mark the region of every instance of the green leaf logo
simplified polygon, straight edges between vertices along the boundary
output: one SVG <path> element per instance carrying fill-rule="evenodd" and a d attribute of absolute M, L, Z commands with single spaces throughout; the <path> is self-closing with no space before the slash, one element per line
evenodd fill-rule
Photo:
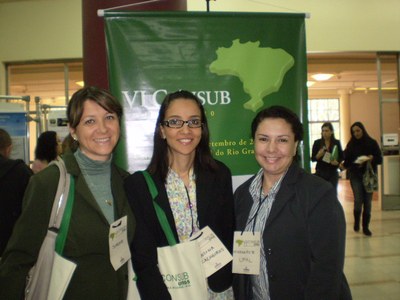
<path fill-rule="evenodd" d="M 237 242 L 235 243 L 237 243 L 239 247 L 243 244 L 244 241 L 239 239 L 235 241 Z"/>

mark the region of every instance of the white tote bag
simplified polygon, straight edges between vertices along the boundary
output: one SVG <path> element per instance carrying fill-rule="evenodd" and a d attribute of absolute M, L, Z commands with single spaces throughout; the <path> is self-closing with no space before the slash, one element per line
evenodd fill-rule
<path fill-rule="evenodd" d="M 68 230 L 72 207 L 74 200 L 74 182 L 73 177 L 68 175 L 64 162 L 55 160 L 50 163 L 56 165 L 60 171 L 60 176 L 49 222 L 47 233 L 41 246 L 36 263 L 29 271 L 27 278 L 27 283 L 25 289 L 25 300 L 60 300 L 62 299 L 74 272 L 76 267 L 75 263 L 64 258 L 57 252 L 57 246 L 60 246 L 59 252 L 62 253 L 66 236 Z M 65 216 L 65 225 L 61 226 L 61 222 Z M 56 232 L 51 228 L 60 229 Z M 60 240 L 56 239 L 60 236 Z"/>
<path fill-rule="evenodd" d="M 207 285 L 205 272 L 201 260 L 200 248 L 197 241 L 189 241 L 171 246 L 161 247 L 157 248 L 159 268 L 169 292 L 173 300 L 204 300 L 208 299 Z"/>
<path fill-rule="evenodd" d="M 153 199 L 153 205 L 159 221 L 168 242 L 170 246 L 160 247 L 157 248 L 158 256 L 158 266 L 164 281 L 173 300 L 204 300 L 208 299 L 208 292 L 205 271 L 201 259 L 200 247 L 196 240 L 181 243 L 177 243 L 164 211 L 154 200 L 157 196 L 158 192 L 150 174 L 144 170 L 143 175 L 147 183 Z"/>
<path fill-rule="evenodd" d="M 134 272 L 131 260 L 129 260 L 127 261 L 128 267 L 128 287 L 127 300 L 140 300 L 141 298 L 137 287 L 136 278 L 135 279 L 136 275 L 135 272 Z"/>
<path fill-rule="evenodd" d="M 47 299 L 58 300 L 62 300 L 70 281 L 75 270 L 77 265 L 73 262 L 63 257 L 55 252 L 54 257 L 51 277 L 50 282 L 48 295 Z"/>

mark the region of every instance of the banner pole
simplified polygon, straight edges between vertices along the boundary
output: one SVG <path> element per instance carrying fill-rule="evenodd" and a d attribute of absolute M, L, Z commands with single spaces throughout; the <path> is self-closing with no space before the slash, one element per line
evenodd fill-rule
<path fill-rule="evenodd" d="M 138 3 L 134 3 L 120 6 L 113 7 L 105 9 L 101 9 L 97 10 L 97 15 L 100 17 L 104 17 L 104 13 L 105 11 L 117 9 L 124 8 L 128 7 L 141 5 L 150 3 L 155 2 L 159 2 L 164 0 L 146 0 L 148 1 L 143 1 Z"/>

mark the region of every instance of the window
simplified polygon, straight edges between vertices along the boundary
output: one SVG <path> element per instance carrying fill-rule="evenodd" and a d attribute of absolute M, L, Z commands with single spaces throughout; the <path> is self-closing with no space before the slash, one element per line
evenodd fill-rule
<path fill-rule="evenodd" d="M 65 106 L 72 94 L 82 86 L 83 78 L 82 60 L 67 60 L 65 61 L 53 61 L 25 63 L 12 63 L 6 64 L 7 76 L 7 91 L 8 95 L 17 96 L 31 96 L 31 103 L 30 101 L 31 110 L 35 110 L 35 97 L 40 97 L 40 104 L 63 106 Z"/>
<path fill-rule="evenodd" d="M 312 151 L 312 146 L 315 140 L 321 138 L 321 127 L 323 123 L 327 122 L 331 122 L 334 128 L 335 138 L 340 140 L 340 115 L 339 98 L 331 98 L 329 99 L 310 99 L 308 102 L 308 110 L 309 130 L 310 152 L 311 155 Z M 311 169 L 313 173 L 314 171 L 316 162 L 311 162 Z"/>
<path fill-rule="evenodd" d="M 30 96 L 30 115 L 34 121 L 29 122 L 29 158 L 32 162 L 34 158 L 34 152 L 38 135 L 43 131 L 48 130 L 54 130 L 59 133 L 56 129 L 47 126 L 51 120 L 46 119 L 50 111 L 54 112 L 65 109 L 69 99 L 75 91 L 83 86 L 83 65 L 81 59 L 32 62 L 10 63 L 6 63 L 7 81 L 7 94 L 11 96 Z M 48 106 L 47 110 L 41 109 L 37 115 L 36 110 L 36 103 L 35 98 L 40 98 L 40 105 Z M 65 127 L 60 135 L 62 137 L 67 128 Z"/>

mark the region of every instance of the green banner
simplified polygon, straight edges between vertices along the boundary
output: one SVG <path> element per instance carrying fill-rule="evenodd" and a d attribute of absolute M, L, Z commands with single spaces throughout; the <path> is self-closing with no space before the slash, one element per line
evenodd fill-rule
<path fill-rule="evenodd" d="M 201 100 L 205 107 L 211 133 L 211 146 L 215 158 L 224 162 L 231 168 L 233 175 L 253 174 L 259 168 L 254 158 L 253 143 L 250 134 L 251 121 L 259 110 L 268 106 L 277 104 L 287 106 L 299 114 L 307 129 L 307 108 L 305 27 L 304 14 L 248 13 L 157 12 L 106 12 L 105 21 L 110 87 L 112 93 L 118 97 L 123 104 L 125 117 L 123 132 L 124 136 L 117 152 L 118 163 L 132 172 L 146 167 L 151 157 L 153 133 L 160 103 L 166 94 L 181 89 L 188 90 L 196 94 Z M 309 166 L 308 140 L 304 145 L 304 165 Z"/>

